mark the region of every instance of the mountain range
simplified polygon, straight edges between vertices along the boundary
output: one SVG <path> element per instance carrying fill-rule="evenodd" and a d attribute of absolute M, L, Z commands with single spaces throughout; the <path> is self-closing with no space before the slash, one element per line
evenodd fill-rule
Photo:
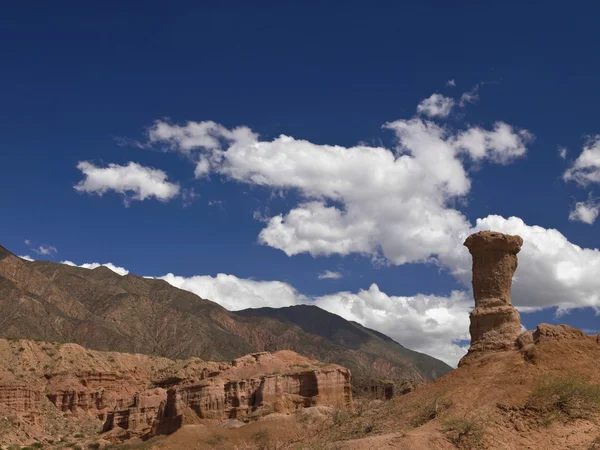
<path fill-rule="evenodd" d="M 46 261 L 25 261 L 0 245 L 0 337 L 76 343 L 91 349 L 145 354 L 177 359 L 193 357 L 214 361 L 230 360 L 256 351 L 292 350 L 307 357 L 348 367 L 355 377 L 422 382 L 431 381 L 453 370 L 450 366 L 430 356 L 407 349 L 387 336 L 311 305 L 301 305 L 282 308 L 261 308 L 232 312 L 209 300 L 173 286 L 163 280 L 147 278 L 130 274 L 122 276 L 103 266 L 93 269 L 87 269 Z"/>

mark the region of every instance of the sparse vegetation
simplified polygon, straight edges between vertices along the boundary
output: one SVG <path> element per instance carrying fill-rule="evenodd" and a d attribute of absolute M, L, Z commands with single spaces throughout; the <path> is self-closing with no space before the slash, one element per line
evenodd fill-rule
<path fill-rule="evenodd" d="M 429 401 L 422 404 L 419 409 L 413 421 L 413 427 L 419 427 L 432 420 L 436 419 L 442 411 L 447 410 L 452 405 L 452 401 L 443 394 L 439 394 Z"/>
<path fill-rule="evenodd" d="M 267 430 L 262 430 L 255 433 L 252 437 L 252 439 L 256 446 L 255 448 L 258 450 L 277 450 L 281 447 L 278 441 L 273 439 Z"/>
<path fill-rule="evenodd" d="M 94 442 L 96 443 L 91 443 L 87 445 L 87 448 L 93 450 L 99 449 L 100 447 L 100 443 Z"/>
<path fill-rule="evenodd" d="M 542 419 L 545 425 L 550 425 L 554 420 L 559 419 L 566 421 L 576 419 L 592 419 L 596 413 L 600 412 L 600 385 L 593 384 L 575 375 L 556 378 L 546 378 L 539 385 L 535 387 L 526 404 L 527 408 L 538 413 Z"/>
<path fill-rule="evenodd" d="M 442 423 L 443 430 L 450 442 L 458 448 L 468 450 L 474 450 L 482 448 L 483 439 L 485 432 L 486 425 L 484 419 L 478 416 L 471 416 L 465 415 L 452 417 Z"/>
<path fill-rule="evenodd" d="M 205 439 L 204 442 L 216 448 L 218 448 L 218 446 L 222 444 L 225 439 L 223 436 L 219 435 L 214 435 Z"/>

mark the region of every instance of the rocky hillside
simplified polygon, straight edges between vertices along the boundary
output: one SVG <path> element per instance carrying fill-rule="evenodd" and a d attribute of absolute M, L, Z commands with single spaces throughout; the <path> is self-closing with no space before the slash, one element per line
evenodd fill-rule
<path fill-rule="evenodd" d="M 425 381 L 432 381 L 449 372 L 446 364 L 430 356 L 407 349 L 388 337 L 374 330 L 368 329 L 357 323 L 348 321 L 338 316 L 311 305 L 300 305 L 290 307 L 249 309 L 235 312 L 236 315 L 254 319 L 254 323 L 262 323 L 277 339 L 263 346 L 264 350 L 271 351 L 286 348 L 305 354 L 322 361 L 332 361 L 350 368 L 359 376 L 368 375 L 390 379 L 408 379 L 415 380 L 423 377 Z M 299 341 L 292 339 L 288 330 L 298 328 L 312 339 Z M 356 352 L 362 355 L 357 360 Z M 265 321 L 267 317 L 276 320 Z"/>
<path fill-rule="evenodd" d="M 29 262 L 19 258 L 0 246 L 0 337 L 76 343 L 91 349 L 147 354 L 171 358 L 199 357 L 204 360 L 228 360 L 258 351 L 293 350 L 308 357 L 348 367 L 355 376 L 407 380 L 420 382 L 434 379 L 450 371 L 450 367 L 434 358 L 408 350 L 387 337 L 314 307 L 300 306 L 279 310 L 265 309 L 232 313 L 215 303 L 174 287 L 162 280 L 149 279 L 129 274 L 122 277 L 104 266 L 91 270 L 44 261 Z"/>
<path fill-rule="evenodd" d="M 0 339 L 0 444 L 32 444 L 50 446 L 68 440 L 82 445 L 117 442 L 135 437 L 145 438 L 173 433 L 186 424 L 220 422 L 229 419 L 253 420 L 272 413 L 283 413 L 320 405 L 352 407 L 350 371 L 340 366 L 323 364 L 289 351 L 254 353 L 228 362 L 206 362 L 197 358 L 175 360 L 138 354 L 93 351 L 73 344 Z"/>
<path fill-rule="evenodd" d="M 209 449 L 216 438 L 220 439 L 218 448 L 233 450 L 237 448 L 349 450 L 390 449 L 447 450 L 466 449 L 529 450 L 600 450 L 600 335 L 587 335 L 580 330 L 564 325 L 541 324 L 534 330 L 522 332 L 519 315 L 511 302 L 511 282 L 518 265 L 517 256 L 523 241 L 520 237 L 491 232 L 480 232 L 468 238 L 465 244 L 473 256 L 473 287 L 475 308 L 471 313 L 471 344 L 469 352 L 460 362 L 459 368 L 431 383 L 419 386 L 416 390 L 388 401 L 357 399 L 353 410 L 333 410 L 324 416 L 307 419 L 305 415 L 279 417 L 278 425 L 250 424 L 222 435 L 218 430 L 182 429 L 160 442 L 151 442 L 151 448 L 170 450 L 185 448 L 193 441 L 196 448 Z"/>

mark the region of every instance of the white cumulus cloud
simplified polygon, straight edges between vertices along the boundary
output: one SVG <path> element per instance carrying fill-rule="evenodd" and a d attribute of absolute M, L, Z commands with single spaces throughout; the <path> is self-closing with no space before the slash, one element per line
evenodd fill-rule
<path fill-rule="evenodd" d="M 421 101 L 417 107 L 417 113 L 432 117 L 441 117 L 443 118 L 448 117 L 455 103 L 455 102 L 452 98 L 446 97 L 440 94 L 434 93 L 429 97 Z"/>
<path fill-rule="evenodd" d="M 71 261 L 67 260 L 61 262 L 61 264 L 88 269 L 94 269 L 103 266 L 108 268 L 114 272 L 122 276 L 127 275 L 129 271 L 122 267 L 117 266 L 109 262 L 101 264 L 96 262 L 92 263 L 86 263 L 78 265 Z"/>
<path fill-rule="evenodd" d="M 157 121 L 149 131 L 149 141 L 187 154 L 195 160 L 210 160 L 210 170 L 227 178 L 252 185 L 265 186 L 277 191 L 292 190 L 300 194 L 301 201 L 288 212 L 264 219 L 266 226 L 260 233 L 259 241 L 292 255 L 305 252 L 315 255 L 362 253 L 375 257 L 381 254 L 395 264 L 430 261 L 438 254 L 454 248 L 455 235 L 471 226 L 462 213 L 450 206 L 469 192 L 471 183 L 465 165 L 465 156 L 472 161 L 508 162 L 524 154 L 531 134 L 499 121 L 491 131 L 475 127 L 456 132 L 419 118 L 389 122 L 385 127 L 395 133 L 399 145 L 394 149 L 361 145 L 350 147 L 320 145 L 283 135 L 271 141 L 263 141 L 246 126 L 229 130 L 213 122 L 188 123 L 182 126 Z"/>
<path fill-rule="evenodd" d="M 19 258 L 23 259 L 27 261 L 34 261 L 36 260 L 32 258 L 28 255 L 19 255 Z"/>
<path fill-rule="evenodd" d="M 475 227 L 469 233 L 481 230 L 492 230 L 520 236 L 525 240 L 519 256 L 519 263 L 512 289 L 512 302 L 523 311 L 553 307 L 557 307 L 562 311 L 574 308 L 591 307 L 600 313 L 600 279 L 597 275 L 600 269 L 600 250 L 584 248 L 570 242 L 562 233 L 555 229 L 548 229 L 538 226 L 527 225 L 522 219 L 516 217 L 504 218 L 495 214 L 482 219 L 478 219 Z M 467 284 L 471 281 L 470 268 L 470 255 L 458 249 L 454 254 L 444 255 L 443 259 L 448 266 L 458 270 L 455 274 Z"/>
<path fill-rule="evenodd" d="M 187 277 L 177 276 L 171 273 L 157 278 L 165 281 L 174 286 L 192 292 L 199 296 L 216 302 L 230 310 L 239 310 L 249 308 L 256 308 L 268 306 L 273 307 L 282 307 L 309 302 L 308 298 L 300 294 L 289 284 L 278 281 L 259 281 L 248 279 L 242 279 L 235 276 L 221 273 L 214 277 L 206 275 Z"/>
<path fill-rule="evenodd" d="M 581 153 L 573 163 L 572 166 L 567 169 L 563 175 L 563 179 L 566 181 L 574 181 L 580 186 L 584 187 L 592 183 L 600 183 L 600 135 L 596 135 L 588 140 L 589 141 L 585 144 Z"/>
<path fill-rule="evenodd" d="M 88 161 L 80 161 L 76 167 L 84 174 L 84 179 L 73 187 L 79 192 L 93 193 L 101 196 L 110 190 L 124 195 L 126 205 L 132 200 L 144 200 L 153 197 L 161 201 L 167 201 L 179 195 L 180 188 L 178 184 L 169 182 L 167 174 L 161 170 L 143 166 L 134 162 L 130 162 L 126 165 L 110 164 L 106 167 L 99 167 Z"/>
<path fill-rule="evenodd" d="M 382 332 L 408 348 L 426 353 L 456 367 L 458 361 L 466 352 L 468 345 L 461 345 L 460 341 L 469 340 L 469 312 L 474 303 L 465 292 L 455 291 L 448 297 L 440 297 L 419 294 L 415 296 L 391 296 L 381 291 L 376 284 L 372 284 L 368 290 L 360 290 L 356 293 L 348 292 L 340 292 L 330 295 L 314 298 L 314 304 L 346 319 L 358 322 L 367 327 Z"/>

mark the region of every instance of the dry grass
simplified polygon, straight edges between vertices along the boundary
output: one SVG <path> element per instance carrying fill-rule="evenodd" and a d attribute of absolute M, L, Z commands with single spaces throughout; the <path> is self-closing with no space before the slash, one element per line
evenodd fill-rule
<path fill-rule="evenodd" d="M 428 422 L 437 418 L 439 414 L 452 406 L 452 401 L 445 396 L 446 395 L 442 393 L 437 395 L 429 401 L 425 402 L 420 406 L 414 419 L 412 425 L 416 428 L 421 426 Z"/>
<path fill-rule="evenodd" d="M 600 410 L 600 385 L 593 384 L 575 375 L 554 378 L 546 378 L 534 388 L 526 404 L 527 408 L 538 413 L 546 425 L 550 425 L 554 420 L 559 419 L 566 421 L 576 419 L 593 419 Z"/>
<path fill-rule="evenodd" d="M 471 416 L 466 415 L 462 416 L 454 416 L 443 422 L 442 425 L 444 432 L 449 441 L 458 448 L 468 450 L 473 450 L 482 448 L 484 433 L 485 435 L 486 424 L 485 420 L 478 416 Z"/>

